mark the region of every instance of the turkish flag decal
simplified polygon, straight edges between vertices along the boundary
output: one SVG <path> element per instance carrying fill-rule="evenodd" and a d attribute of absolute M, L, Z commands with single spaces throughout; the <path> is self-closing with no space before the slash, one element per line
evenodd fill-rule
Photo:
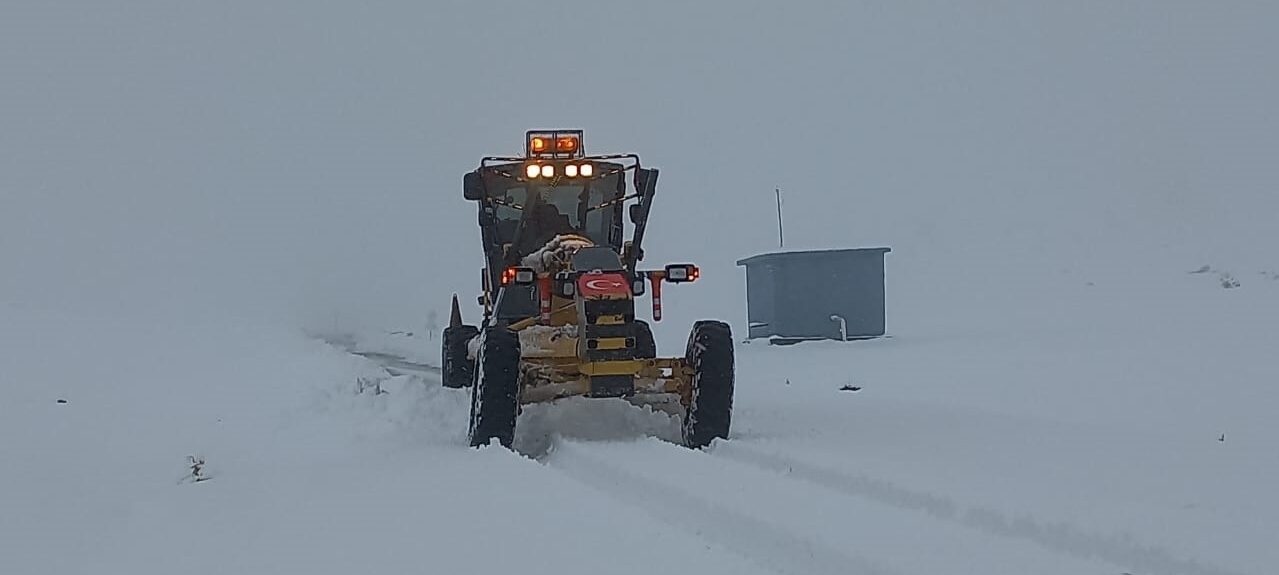
<path fill-rule="evenodd" d="M 578 277 L 578 290 L 585 298 L 609 297 L 626 297 L 630 295 L 630 290 L 624 275 L 616 273 L 604 273 L 602 274 L 586 274 Z"/>

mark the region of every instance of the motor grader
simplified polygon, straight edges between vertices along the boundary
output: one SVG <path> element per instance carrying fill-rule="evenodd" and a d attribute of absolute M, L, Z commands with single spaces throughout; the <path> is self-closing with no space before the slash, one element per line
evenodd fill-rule
<path fill-rule="evenodd" d="M 489 445 L 494 438 L 509 449 L 514 439 L 517 418 L 522 405 L 555 401 L 566 397 L 617 398 L 682 415 L 682 443 L 698 449 L 729 434 L 734 388 L 734 351 L 730 326 L 720 321 L 696 321 L 682 357 L 658 357 L 650 325 L 636 316 L 636 300 L 646 294 L 651 298 L 652 320 L 660 322 L 662 285 L 697 281 L 701 271 L 693 264 L 673 264 L 652 270 L 638 269 L 644 255 L 642 246 L 658 178 L 658 169 L 642 167 L 636 154 L 586 155 L 581 130 L 534 130 L 526 133 L 523 156 L 482 158 L 479 168 L 464 175 L 464 199 L 476 202 L 486 265 L 481 276 L 483 320 L 478 326 L 463 323 L 455 294 L 452 316 L 442 339 L 442 381 L 447 388 L 472 387 L 468 437 L 471 446 Z"/>

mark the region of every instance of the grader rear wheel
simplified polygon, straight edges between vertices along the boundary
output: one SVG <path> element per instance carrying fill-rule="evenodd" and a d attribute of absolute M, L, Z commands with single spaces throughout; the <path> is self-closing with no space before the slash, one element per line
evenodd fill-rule
<path fill-rule="evenodd" d="M 445 328 L 442 337 L 441 372 L 441 378 L 443 386 L 449 388 L 461 388 L 470 386 L 473 378 L 475 363 L 468 358 L 468 344 L 479 332 L 477 327 L 468 324 Z"/>

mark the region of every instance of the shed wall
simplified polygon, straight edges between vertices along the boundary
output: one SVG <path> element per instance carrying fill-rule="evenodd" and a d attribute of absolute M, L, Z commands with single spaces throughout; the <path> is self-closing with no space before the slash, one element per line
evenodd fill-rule
<path fill-rule="evenodd" d="M 846 321 L 848 338 L 878 337 L 885 333 L 884 254 L 888 249 L 877 248 L 861 250 L 836 250 L 821 252 L 799 252 L 768 254 L 739 262 L 747 267 L 747 285 L 749 337 L 840 338 L 840 322 L 831 319 L 832 315 L 840 316 Z"/>

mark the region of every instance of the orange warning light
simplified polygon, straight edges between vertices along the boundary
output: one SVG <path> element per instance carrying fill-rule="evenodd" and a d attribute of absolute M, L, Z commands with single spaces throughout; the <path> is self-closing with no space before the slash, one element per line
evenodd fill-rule
<path fill-rule="evenodd" d="M 576 151 L 579 146 L 579 140 L 577 136 L 559 136 L 556 141 L 556 151 L 559 153 L 571 153 Z"/>
<path fill-rule="evenodd" d="M 526 157 L 549 157 L 559 159 L 568 159 L 582 157 L 583 153 L 583 132 L 579 130 L 534 130 L 526 133 Z"/>

